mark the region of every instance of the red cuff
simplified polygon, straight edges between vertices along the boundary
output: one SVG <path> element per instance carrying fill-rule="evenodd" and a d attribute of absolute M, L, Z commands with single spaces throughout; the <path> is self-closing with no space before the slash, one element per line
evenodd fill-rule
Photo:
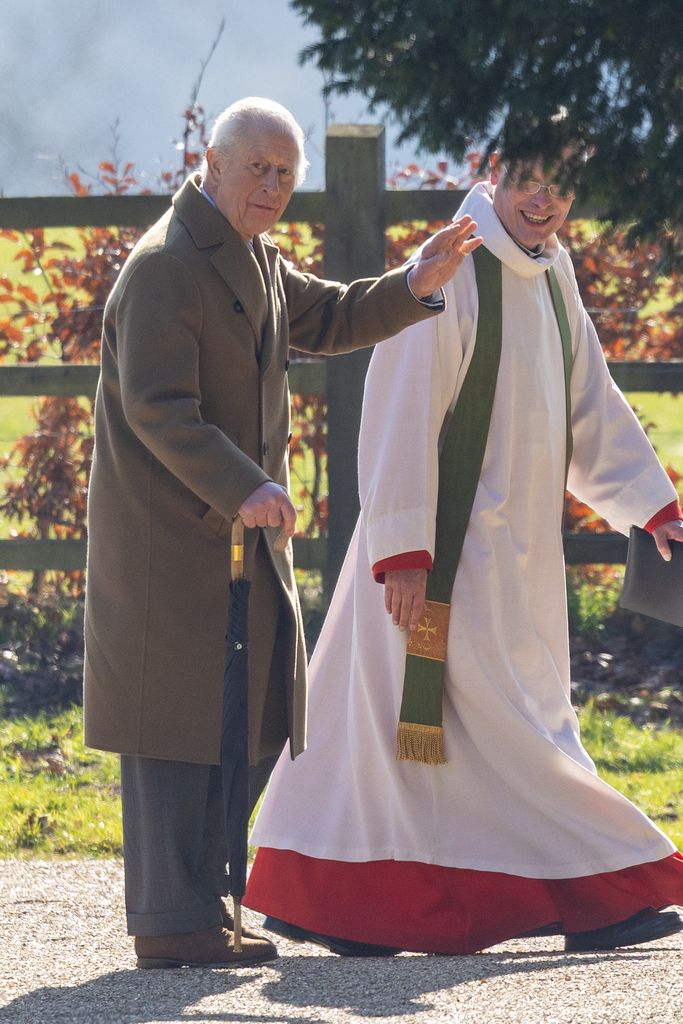
<path fill-rule="evenodd" d="M 385 572 L 390 571 L 405 569 L 426 569 L 431 572 L 433 561 L 428 551 L 422 550 L 401 553 L 379 561 L 373 565 L 372 570 L 375 581 L 383 584 L 385 580 Z"/>
<path fill-rule="evenodd" d="M 675 520 L 683 519 L 683 514 L 679 500 L 674 500 L 669 504 L 654 515 L 645 525 L 644 529 L 652 533 L 656 527 Z"/>

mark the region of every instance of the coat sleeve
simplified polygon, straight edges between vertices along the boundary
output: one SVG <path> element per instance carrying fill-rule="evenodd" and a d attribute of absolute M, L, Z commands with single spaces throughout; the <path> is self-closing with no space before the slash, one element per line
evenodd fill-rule
<path fill-rule="evenodd" d="M 359 443 L 359 485 L 362 517 L 366 531 L 370 566 L 402 552 L 425 551 L 433 559 L 438 488 L 439 439 L 446 415 L 455 398 L 463 361 L 463 350 L 453 289 L 449 284 L 447 291 L 447 312 L 437 318 L 412 325 L 374 351 L 366 379 Z M 459 274 L 467 273 L 464 265 Z"/>
<path fill-rule="evenodd" d="M 362 279 L 346 285 L 300 273 L 283 261 L 281 263 L 290 329 L 290 343 L 293 348 L 312 353 L 341 353 L 369 346 L 397 334 L 409 325 L 432 317 L 444 309 L 444 302 L 426 303 L 416 298 L 408 288 L 406 268 L 395 269 L 378 278 Z"/>
<path fill-rule="evenodd" d="M 202 304 L 199 290 L 192 276 L 180 262 L 167 254 L 150 254 L 139 262 L 125 285 L 116 310 L 116 353 L 123 410 L 130 428 L 157 459 L 200 498 L 228 517 L 232 517 L 245 498 L 269 477 L 217 427 L 202 420 L 199 382 L 199 340 L 202 323 Z"/>
<path fill-rule="evenodd" d="M 574 363 L 571 386 L 573 451 L 568 480 L 569 490 L 603 517 L 618 531 L 628 535 L 631 525 L 643 527 L 658 511 L 676 499 L 676 492 L 632 409 L 611 377 L 594 327 L 579 297 L 574 276 L 572 271 L 564 277 L 571 290 L 564 298 L 573 306 Z"/>

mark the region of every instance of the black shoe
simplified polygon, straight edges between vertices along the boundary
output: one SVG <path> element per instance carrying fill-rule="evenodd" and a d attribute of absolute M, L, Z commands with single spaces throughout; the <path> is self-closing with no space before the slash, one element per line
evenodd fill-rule
<path fill-rule="evenodd" d="M 310 942 L 321 946 L 340 956 L 355 957 L 386 957 L 395 955 L 402 950 L 384 946 L 369 944 L 327 936 L 304 929 L 268 915 L 263 922 L 263 928 L 293 941 Z"/>
<path fill-rule="evenodd" d="M 675 911 L 663 912 L 647 908 L 626 920 L 604 928 L 584 932 L 570 933 L 565 936 L 565 952 L 585 952 L 599 950 L 609 950 L 624 946 L 630 946 L 663 938 L 683 931 L 683 918 Z"/>

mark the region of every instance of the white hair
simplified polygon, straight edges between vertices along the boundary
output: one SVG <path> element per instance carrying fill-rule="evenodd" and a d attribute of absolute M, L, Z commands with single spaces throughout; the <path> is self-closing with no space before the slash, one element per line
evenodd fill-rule
<path fill-rule="evenodd" d="M 275 101 L 259 97 L 247 97 L 232 104 L 219 115 L 213 126 L 208 144 L 208 148 L 215 148 L 226 154 L 233 148 L 260 131 L 275 130 L 289 135 L 296 144 L 298 152 L 295 179 L 296 187 L 303 183 L 309 163 L 305 155 L 303 130 L 289 110 Z M 205 158 L 201 170 L 204 178 L 209 171 Z"/>

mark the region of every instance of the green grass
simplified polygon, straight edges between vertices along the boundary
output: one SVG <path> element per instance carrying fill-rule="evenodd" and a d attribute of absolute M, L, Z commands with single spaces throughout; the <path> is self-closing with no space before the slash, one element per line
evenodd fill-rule
<path fill-rule="evenodd" d="M 117 756 L 89 750 L 83 746 L 80 708 L 74 708 L 52 719 L 43 718 L 0 721 L 0 857 L 79 857 L 120 856 L 122 849 Z M 679 847 L 683 849 L 683 734 L 664 727 L 639 729 L 627 718 L 600 712 L 590 706 L 579 711 L 584 742 L 602 777 L 632 800 L 660 826 Z"/>
<path fill-rule="evenodd" d="M 665 728 L 638 728 L 628 718 L 600 712 L 589 705 L 580 714 L 583 741 L 594 761 L 601 777 L 630 799 L 645 813 L 675 842 L 679 849 L 683 849 L 683 733 Z"/>
<path fill-rule="evenodd" d="M 2 411 L 0 415 L 0 454 L 6 454 L 16 438 L 30 431 L 35 425 L 34 409 L 36 404 L 36 399 L 22 396 L 15 397 L 11 396 L 1 396 Z"/>
<path fill-rule="evenodd" d="M 642 423 L 648 427 L 648 435 L 663 464 L 672 466 L 677 472 L 683 474 L 683 402 L 680 395 L 668 393 L 639 392 L 626 394 L 627 399 L 639 416 Z"/>
<path fill-rule="evenodd" d="M 52 719 L 40 717 L 34 719 L 6 720 L 0 725 L 0 857 L 16 857 L 61 855 L 72 856 L 118 856 L 122 849 L 118 758 L 114 755 L 91 751 L 83 746 L 80 708 L 75 708 Z"/>
<path fill-rule="evenodd" d="M 0 457 L 7 456 L 17 438 L 35 429 L 35 419 L 33 411 L 37 399 L 23 397 L 1 396 L 0 401 Z M 18 481 L 21 477 L 22 470 L 17 467 L 0 467 L 0 501 L 4 493 L 6 484 L 12 481 Z M 0 516 L 0 538 L 6 539 L 18 524 L 8 521 L 4 516 Z"/>
<path fill-rule="evenodd" d="M 679 731 L 666 728 L 639 728 L 627 717 L 602 712 L 589 703 L 579 713 L 583 741 L 600 772 L 609 772 L 614 776 L 648 773 L 663 774 L 673 771 L 679 773 L 683 785 L 683 734 Z"/>

